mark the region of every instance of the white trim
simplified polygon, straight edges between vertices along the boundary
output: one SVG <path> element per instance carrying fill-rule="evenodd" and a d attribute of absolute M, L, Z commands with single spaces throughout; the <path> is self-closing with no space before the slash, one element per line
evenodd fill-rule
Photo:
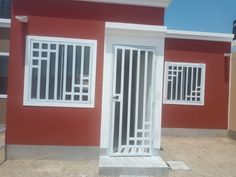
<path fill-rule="evenodd" d="M 233 38 L 234 35 L 232 34 L 220 33 L 202 32 L 191 31 L 177 30 L 167 30 L 167 38 L 185 39 L 198 40 L 215 41 L 227 42 L 231 42 Z"/>
<path fill-rule="evenodd" d="M 141 6 L 156 7 L 160 7 L 164 8 L 169 6 L 169 5 L 172 0 L 74 0 L 77 1 L 84 1 L 91 2 L 102 3 L 119 4 L 130 5 Z"/>
<path fill-rule="evenodd" d="M 0 52 L 0 56 L 9 56 L 9 52 Z"/>
<path fill-rule="evenodd" d="M 156 75 L 160 77 L 155 77 L 155 81 L 156 87 L 155 91 L 154 96 L 155 114 L 155 118 L 153 122 L 153 130 L 155 130 L 153 133 L 153 148 L 160 148 L 161 127 L 162 101 L 163 70 L 164 58 L 164 40 L 166 29 L 167 28 L 162 26 L 142 25 L 120 23 L 116 23 L 106 22 L 105 41 L 104 56 L 103 79 L 102 101 L 101 124 L 100 143 L 100 147 L 103 148 L 110 149 L 112 143 L 111 140 L 112 120 L 112 85 L 111 81 L 113 80 L 113 61 L 113 49 L 114 45 L 143 46 L 153 47 L 156 48 L 156 54 L 157 64 L 156 62 L 157 71 Z"/>
<path fill-rule="evenodd" d="M 106 32 L 107 34 L 112 35 L 121 35 L 138 36 L 147 37 L 154 36 L 163 37 L 165 36 L 167 31 L 167 27 L 166 26 L 150 25 L 135 24 L 129 23 L 124 23 L 110 22 L 106 22 L 105 24 Z"/>
<path fill-rule="evenodd" d="M 15 16 L 15 18 L 19 21 L 23 23 L 28 23 L 28 16 Z"/>
<path fill-rule="evenodd" d="M 8 97 L 7 94 L 0 94 L 0 99 L 6 99 Z"/>
<path fill-rule="evenodd" d="M 166 61 L 165 64 L 164 86 L 163 97 L 163 103 L 166 104 L 186 105 L 195 105 L 202 106 L 204 105 L 205 89 L 205 75 L 206 65 L 202 63 L 196 63 L 180 62 L 176 62 Z M 187 95 L 188 75 L 189 70 L 186 70 L 186 81 L 185 99 L 183 100 L 181 96 L 179 100 L 178 100 L 176 95 L 177 95 L 178 75 L 180 72 L 181 74 L 181 94 L 182 92 L 182 85 L 183 79 L 182 81 L 183 75 L 183 69 L 184 67 L 189 68 L 191 67 L 192 69 L 191 74 L 190 93 L 191 91 L 190 95 Z M 168 84 L 169 78 L 168 80 L 169 74 L 170 71 L 172 76 L 173 72 L 176 72 L 177 73 L 175 77 L 177 78 L 176 81 L 176 89 L 175 93 L 176 98 L 172 99 L 172 90 L 171 91 L 170 99 L 167 99 L 167 94 L 168 94 L 167 90 L 168 88 Z M 195 90 L 194 90 L 192 90 L 193 80 L 193 68 L 201 68 L 201 76 L 200 85 L 201 86 L 197 86 L 198 79 L 197 80 L 198 77 L 197 72 L 198 74 L 198 69 L 196 72 L 196 78 L 195 82 L 196 82 Z M 181 70 L 177 69 L 176 71 L 173 70 L 169 71 L 169 69 L 168 68 L 169 66 L 174 67 L 179 67 L 183 68 Z M 197 99 L 196 94 L 198 92 L 200 93 L 200 99 L 199 101 L 195 100 L 196 101 L 191 100 L 192 98 Z M 171 80 L 171 85 L 172 83 L 171 89 L 174 89 L 173 88 L 173 80 Z M 187 100 L 187 96 L 191 96 L 190 100 Z M 201 90 L 197 91 L 197 87 Z M 193 91 L 195 92 L 195 95 L 191 95 L 193 94 Z"/>
<path fill-rule="evenodd" d="M 0 18 L 0 27 L 6 28 L 10 28 L 11 26 L 11 19 Z"/>
<path fill-rule="evenodd" d="M 51 37 L 41 36 L 27 36 L 26 45 L 26 56 L 25 65 L 24 96 L 23 105 L 26 106 L 36 106 L 59 107 L 69 107 L 90 108 L 94 108 L 95 104 L 95 93 L 96 71 L 97 49 L 97 41 L 95 40 L 80 39 L 68 38 Z M 60 43 L 65 46 L 71 45 L 73 46 L 77 44 L 82 46 L 83 49 L 85 46 L 90 46 L 90 77 L 86 79 L 90 79 L 89 96 L 90 99 L 86 102 L 82 102 L 82 97 L 79 102 L 73 99 L 71 100 L 65 100 L 65 95 L 66 93 L 65 88 L 65 84 L 64 82 L 63 95 L 63 99 L 58 100 L 58 99 L 54 97 L 54 99 L 48 99 L 46 96 L 45 99 L 40 99 L 39 96 L 39 87 L 38 87 L 37 91 L 37 98 L 35 99 L 30 98 L 31 76 L 30 76 L 32 72 L 33 64 L 31 64 L 31 58 L 32 50 L 33 50 L 31 41 L 33 40 L 48 43 L 49 46 L 51 42 L 52 43 L 58 46 Z M 40 49 L 40 46 L 38 50 L 45 50 L 50 51 L 50 49 Z M 74 96 L 71 91 L 71 97 L 73 97 Z M 84 94 L 80 93 L 80 98 Z M 64 73 L 64 79 L 65 77 L 65 70 Z M 66 65 L 64 65 L 64 68 L 66 68 Z M 66 51 L 64 55 L 66 56 Z M 39 59 L 38 61 L 40 63 L 41 63 Z M 39 86 L 39 81 L 37 85 Z M 75 88 L 71 88 L 72 90 Z M 82 64 L 81 67 L 83 66 Z M 39 68 L 40 70 L 40 65 Z M 55 97 L 55 92 L 54 95 Z"/>

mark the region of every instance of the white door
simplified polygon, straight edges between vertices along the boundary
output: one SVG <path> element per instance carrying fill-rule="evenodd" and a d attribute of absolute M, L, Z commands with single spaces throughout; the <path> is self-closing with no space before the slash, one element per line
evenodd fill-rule
<path fill-rule="evenodd" d="M 153 130 L 154 102 L 154 98 L 155 78 L 154 80 L 156 59 L 155 49 L 150 47 L 115 45 L 113 53 L 114 53 L 113 85 L 112 112 L 112 120 L 111 155 L 116 156 L 148 156 L 152 155 L 153 141 Z"/>

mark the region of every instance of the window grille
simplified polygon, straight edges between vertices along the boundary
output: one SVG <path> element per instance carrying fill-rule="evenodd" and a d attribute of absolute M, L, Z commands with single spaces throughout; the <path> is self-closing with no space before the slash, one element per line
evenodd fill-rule
<path fill-rule="evenodd" d="M 165 65 L 165 77 L 164 98 L 164 103 L 171 104 L 181 104 L 200 105 L 204 105 L 204 98 L 205 76 L 205 64 L 188 63 L 172 62 L 166 62 Z"/>
<path fill-rule="evenodd" d="M 96 40 L 87 40 L 63 38 L 28 36 L 27 39 L 27 52 L 25 70 L 25 92 L 24 101 L 25 105 L 53 106 L 80 107 L 94 107 L 95 78 L 96 62 Z"/>
<path fill-rule="evenodd" d="M 8 72 L 8 63 L 9 53 L 0 52 L 0 98 L 7 98 L 7 88 Z"/>

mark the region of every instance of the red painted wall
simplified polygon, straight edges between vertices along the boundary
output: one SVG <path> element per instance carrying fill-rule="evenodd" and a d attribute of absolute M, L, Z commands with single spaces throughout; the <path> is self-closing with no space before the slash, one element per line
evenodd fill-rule
<path fill-rule="evenodd" d="M 102 74 L 103 62 L 104 40 L 104 22 L 76 20 L 52 18 L 30 17 L 29 18 L 28 24 L 23 24 L 13 19 L 11 35 L 11 41 L 15 41 L 11 44 L 10 53 L 11 53 L 9 67 L 8 101 L 7 134 L 7 144 L 36 144 L 59 145 L 83 145 L 92 146 L 99 145 L 100 133 L 101 98 L 102 88 Z M 98 41 L 97 50 L 97 62 L 96 85 L 96 100 L 94 109 L 70 108 L 35 107 L 23 106 L 23 92 L 25 39 L 26 34 L 31 35 L 53 36 L 89 39 L 95 39 Z"/>
<path fill-rule="evenodd" d="M 98 146 L 100 137 L 101 107 L 103 58 L 104 48 L 104 43 L 105 21 L 122 22 L 163 25 L 164 9 L 158 8 L 118 5 L 109 5 L 75 1 L 73 0 L 56 0 L 43 0 L 39 1 L 25 0 L 13 0 L 12 14 L 11 35 L 9 70 L 8 95 L 7 118 L 7 134 L 6 138 L 7 144 L 29 144 L 52 145 L 92 146 Z M 25 43 L 26 35 L 34 35 L 51 36 L 92 39 L 98 40 L 97 59 L 95 105 L 95 109 L 75 108 L 37 107 L 23 106 L 24 61 L 25 57 Z M 15 15 L 25 15 L 29 16 L 28 24 L 21 23 L 15 19 Z"/>
<path fill-rule="evenodd" d="M 13 8 L 14 14 L 25 15 L 52 17 L 71 18 L 76 18 L 92 20 L 99 20 L 103 21 L 135 23 L 159 25 L 164 25 L 164 8 L 149 7 L 135 6 L 125 5 L 111 4 L 97 3 L 85 2 L 81 2 L 74 0 L 36 0 L 38 1 L 30 0 L 13 0 Z"/>
<path fill-rule="evenodd" d="M 174 128 L 197 128 L 220 129 L 227 129 L 228 96 L 228 84 L 229 66 L 228 68 L 229 60 L 224 57 L 224 53 L 230 51 L 230 43 L 220 42 L 199 41 L 195 40 L 167 39 L 166 38 L 165 49 L 165 61 L 187 62 L 200 63 L 206 63 L 205 94 L 205 102 L 204 106 L 179 105 L 175 105 L 163 104 L 163 116 L 162 121 L 163 127 Z"/>

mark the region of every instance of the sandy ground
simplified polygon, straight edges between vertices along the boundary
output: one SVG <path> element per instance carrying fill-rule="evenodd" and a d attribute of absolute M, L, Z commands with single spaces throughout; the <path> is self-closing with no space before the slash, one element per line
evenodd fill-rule
<path fill-rule="evenodd" d="M 236 141 L 231 140 L 228 138 L 207 138 L 171 137 L 163 137 L 162 140 L 162 144 L 163 150 L 161 153 L 162 157 L 166 160 L 178 160 L 182 161 L 187 164 L 190 168 L 190 170 L 170 170 L 169 177 L 236 177 Z M 98 161 L 94 160 L 86 161 L 64 161 L 42 160 L 35 160 L 11 160 L 7 161 L 0 166 L 0 177 L 98 177 Z"/>

